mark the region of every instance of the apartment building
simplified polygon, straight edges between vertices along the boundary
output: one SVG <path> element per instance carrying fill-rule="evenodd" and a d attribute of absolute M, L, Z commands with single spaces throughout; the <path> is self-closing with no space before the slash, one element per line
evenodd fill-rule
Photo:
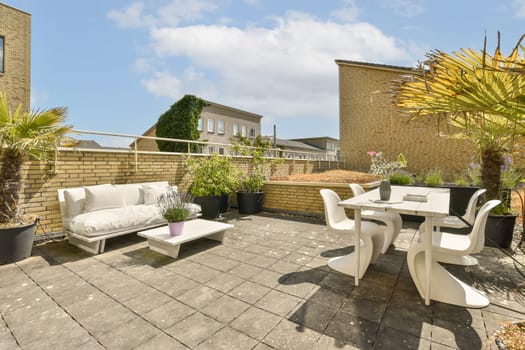
<path fill-rule="evenodd" d="M 322 137 L 300 138 L 290 139 L 293 141 L 301 142 L 307 145 L 315 147 L 324 151 L 325 155 L 325 160 L 335 161 L 339 160 L 339 140 L 335 138 L 326 136 Z"/>
<path fill-rule="evenodd" d="M 0 3 L 0 91 L 5 92 L 11 109 L 14 109 L 21 103 L 25 110 L 30 109 L 30 68 L 31 54 L 30 50 L 31 42 L 31 15 L 27 13 L 7 5 Z"/>
<path fill-rule="evenodd" d="M 207 105 L 203 109 L 198 127 L 200 132 L 200 136 L 199 140 L 211 143 L 202 147 L 202 153 L 211 154 L 211 153 L 228 154 L 232 153 L 227 144 L 231 144 L 235 136 L 239 134 L 253 140 L 261 133 L 261 123 L 262 115 L 249 112 L 216 103 L 210 101 L 206 101 Z M 158 151 L 157 143 L 153 140 L 145 139 L 140 139 L 136 142 L 138 150 Z M 142 136 L 156 136 L 156 123 L 146 131 Z"/>

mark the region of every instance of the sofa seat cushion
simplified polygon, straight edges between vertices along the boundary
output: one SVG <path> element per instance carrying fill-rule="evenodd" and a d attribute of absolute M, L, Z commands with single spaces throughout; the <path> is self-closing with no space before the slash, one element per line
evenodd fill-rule
<path fill-rule="evenodd" d="M 159 212 L 158 208 L 154 205 L 136 205 L 130 206 L 93 211 L 80 214 L 70 219 L 68 223 L 68 229 L 74 233 L 90 237 L 103 235 L 125 230 L 136 228 L 139 230 L 146 226 L 164 223 L 165 221 Z"/>

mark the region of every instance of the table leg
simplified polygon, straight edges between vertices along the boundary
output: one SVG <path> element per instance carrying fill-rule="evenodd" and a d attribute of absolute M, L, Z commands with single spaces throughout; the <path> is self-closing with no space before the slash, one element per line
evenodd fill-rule
<path fill-rule="evenodd" d="M 355 227 L 356 239 L 355 249 L 356 259 L 355 285 L 358 286 L 359 284 L 359 277 L 360 265 L 359 267 L 360 259 L 360 254 L 361 238 L 360 240 L 361 232 L 361 210 L 359 209 L 355 209 L 354 212 Z"/>
<path fill-rule="evenodd" d="M 430 296 L 431 280 L 432 258 L 432 232 L 433 228 L 432 221 L 432 217 L 425 217 L 425 226 L 424 235 L 423 240 L 424 238 L 425 256 L 425 284 L 424 288 L 425 298 L 425 305 L 430 305 Z"/>

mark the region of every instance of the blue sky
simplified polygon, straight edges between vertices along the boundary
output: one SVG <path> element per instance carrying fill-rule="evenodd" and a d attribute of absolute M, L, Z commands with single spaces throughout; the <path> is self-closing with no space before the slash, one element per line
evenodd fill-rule
<path fill-rule="evenodd" d="M 278 138 L 328 136 L 339 138 L 338 81 L 336 59 L 341 59 L 407 66 L 414 66 L 431 48 L 449 52 L 464 47 L 481 48 L 485 32 L 491 50 L 495 47 L 498 29 L 502 34 L 502 49 L 507 55 L 525 29 L 525 0 L 478 1 L 462 0 L 232 0 L 150 0 L 146 1 L 102 0 L 81 1 L 55 0 L 16 0 L 3 2 L 32 14 L 31 103 L 34 108 L 65 106 L 69 108 L 68 123 L 78 129 L 131 134 L 141 134 L 158 120 L 159 115 L 185 94 L 194 94 L 205 99 L 263 115 L 262 134 L 271 134 L 273 124 L 277 125 Z M 113 141 L 103 140 L 106 145 L 118 145 Z"/>

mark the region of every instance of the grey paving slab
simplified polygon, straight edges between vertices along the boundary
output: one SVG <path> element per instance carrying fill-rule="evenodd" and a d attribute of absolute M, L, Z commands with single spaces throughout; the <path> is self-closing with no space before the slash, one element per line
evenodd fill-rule
<path fill-rule="evenodd" d="M 486 248 L 478 255 L 479 265 L 468 268 L 445 265 L 453 274 L 487 293 L 492 304 L 482 309 L 469 309 L 433 302 L 426 306 L 417 291 L 407 268 L 406 251 L 419 225 L 406 222 L 399 238 L 377 262 L 369 267 L 357 288 L 354 284 L 354 278 L 331 270 L 327 265 L 328 259 L 339 254 L 347 254 L 353 250 L 350 236 L 329 232 L 323 223 L 314 219 L 263 214 L 242 217 L 231 211 L 222 219 L 235 225 L 228 231 L 222 244 L 208 240 L 197 240 L 184 246 L 177 260 L 149 250 L 144 239 L 131 235 L 108 241 L 107 252 L 96 256 L 87 254 L 63 241 L 43 243 L 34 248 L 32 257 L 18 263 L 0 266 L 0 349 L 128 349 L 301 349 L 418 349 L 493 348 L 489 338 L 505 321 L 525 319 L 525 299 L 519 286 L 523 279 L 509 258 L 493 248 Z M 514 255 L 525 262 L 525 255 L 517 249 Z"/>
<path fill-rule="evenodd" d="M 202 350 L 221 350 L 240 349 L 238 350 L 247 349 L 252 349 L 258 342 L 258 341 L 248 336 L 229 327 L 224 327 L 216 333 L 200 344 L 195 349 Z"/>
<path fill-rule="evenodd" d="M 256 339 L 261 340 L 278 324 L 281 322 L 282 318 L 267 311 L 255 307 L 251 307 L 245 311 L 229 325 L 234 328 Z"/>

